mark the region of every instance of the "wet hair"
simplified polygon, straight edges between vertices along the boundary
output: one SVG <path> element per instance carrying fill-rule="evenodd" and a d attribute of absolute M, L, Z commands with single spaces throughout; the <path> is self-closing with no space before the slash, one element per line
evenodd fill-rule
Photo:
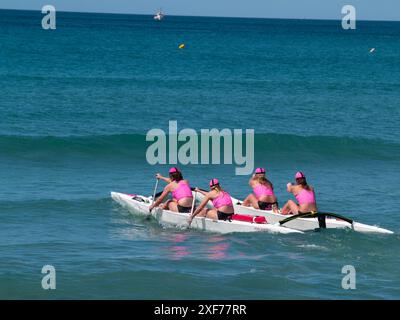
<path fill-rule="evenodd" d="M 211 190 L 217 190 L 219 193 L 222 189 L 219 183 L 214 185 L 211 187 Z"/>
<path fill-rule="evenodd" d="M 177 171 L 177 172 L 170 173 L 169 176 L 172 181 L 174 181 L 178 182 L 184 179 L 183 178 L 183 177 L 181 172 Z"/>
<path fill-rule="evenodd" d="M 311 189 L 307 182 L 305 177 L 301 177 L 303 178 L 297 178 L 296 181 L 297 185 L 301 185 L 304 188 L 308 190 L 310 190 Z"/>
<path fill-rule="evenodd" d="M 260 176 L 256 178 L 257 180 L 257 182 L 270 188 L 273 189 L 273 186 L 271 182 L 264 176 Z"/>

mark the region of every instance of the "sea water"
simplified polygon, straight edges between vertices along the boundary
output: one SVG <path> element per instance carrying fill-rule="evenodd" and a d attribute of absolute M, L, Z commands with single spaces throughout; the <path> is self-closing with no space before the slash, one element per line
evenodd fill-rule
<path fill-rule="evenodd" d="M 68 13 L 57 12 L 57 30 L 42 30 L 40 11 L 0 11 L 0 298 L 5 299 L 321 299 L 400 299 L 399 217 L 400 199 L 399 183 L 400 145 L 400 22 L 357 22 L 357 30 L 342 30 L 340 21 L 170 17 L 156 23 L 151 16 Z M 255 129 L 255 166 L 265 167 L 281 205 L 293 197 L 286 192 L 286 183 L 294 180 L 295 171 L 301 170 L 315 188 L 319 209 L 333 211 L 368 224 L 376 224 L 394 231 L 394 235 L 359 234 L 346 230 L 325 230 L 292 235 L 256 234 L 221 235 L 162 227 L 156 222 L 131 215 L 111 200 L 110 191 L 149 195 L 153 193 L 155 173 L 167 174 L 168 165 L 150 165 L 146 158 L 146 133 L 153 128 L 167 129 L 169 120 L 177 120 L 179 128 L 208 129 Z M 251 192 L 247 176 L 235 175 L 234 165 L 178 165 L 191 185 L 206 188 L 209 180 L 215 177 L 233 196 L 242 199 Z M 54 266 L 56 273 L 56 290 L 44 290 L 41 284 L 44 265 Z M 356 271 L 356 289 L 344 290 L 342 267 L 352 264 Z"/>

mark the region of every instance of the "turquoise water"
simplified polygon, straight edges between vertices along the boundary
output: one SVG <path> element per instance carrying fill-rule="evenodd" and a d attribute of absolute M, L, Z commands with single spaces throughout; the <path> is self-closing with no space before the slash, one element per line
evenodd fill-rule
<path fill-rule="evenodd" d="M 0 236 L 0 298 L 16 299 L 119 299 L 317 299 L 400 299 L 399 219 L 400 195 L 398 187 L 400 155 L 399 103 L 400 99 L 400 22 L 359 22 L 355 31 L 343 31 L 338 21 L 326 21 L 169 17 L 158 24 L 149 16 L 58 13 L 56 31 L 41 30 L 41 12 L 0 11 Z M 150 166 L 146 160 L 146 131 L 155 128 L 167 129 L 169 120 L 178 120 L 178 128 L 255 128 L 255 165 L 266 167 L 281 203 L 290 198 L 284 188 L 298 169 L 304 171 L 316 190 L 320 208 L 350 216 L 361 222 L 380 225 L 396 232 L 393 236 L 355 234 L 348 231 L 327 230 L 299 235 L 248 234 L 222 235 L 162 228 L 155 222 L 130 215 L 109 199 L 110 190 L 151 195 L 154 185 L 153 173 L 166 171 L 166 166 Z M 241 199 L 248 194 L 247 177 L 234 176 L 234 165 L 180 166 L 193 185 L 204 187 L 211 177 L 218 177 L 231 194 Z M 52 264 L 57 270 L 57 290 L 47 292 L 41 288 L 42 266 Z M 357 273 L 357 290 L 342 290 L 343 265 L 355 265 Z M 181 42 L 186 44 L 184 51 L 176 48 Z M 376 48 L 375 54 L 368 53 L 371 46 Z"/>

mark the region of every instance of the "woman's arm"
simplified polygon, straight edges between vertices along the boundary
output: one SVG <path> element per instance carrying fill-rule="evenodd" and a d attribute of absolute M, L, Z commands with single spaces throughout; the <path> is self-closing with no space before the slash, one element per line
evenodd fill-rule
<path fill-rule="evenodd" d="M 195 191 L 200 193 L 206 196 L 208 193 L 208 192 L 202 190 L 196 187 L 195 190 Z"/>
<path fill-rule="evenodd" d="M 253 187 L 254 179 L 255 179 L 255 175 L 253 174 L 249 180 L 248 184 L 249 184 L 250 187 Z"/>
<path fill-rule="evenodd" d="M 292 183 L 289 182 L 287 185 L 287 190 L 289 193 L 293 193 L 294 185 L 293 187 Z"/>
<path fill-rule="evenodd" d="M 164 181 L 167 183 L 170 183 L 171 181 L 171 179 L 169 178 L 164 177 L 159 173 L 157 173 L 156 176 L 156 178 Z"/>
<path fill-rule="evenodd" d="M 151 212 L 153 208 L 157 206 L 161 203 L 163 202 L 163 201 L 168 195 L 170 191 L 169 186 L 166 186 L 163 191 L 159 198 L 149 207 L 149 211 Z"/>
<path fill-rule="evenodd" d="M 315 191 L 313 187 L 311 187 L 311 189 L 314 195 L 315 203 L 316 205 L 316 198 Z"/>

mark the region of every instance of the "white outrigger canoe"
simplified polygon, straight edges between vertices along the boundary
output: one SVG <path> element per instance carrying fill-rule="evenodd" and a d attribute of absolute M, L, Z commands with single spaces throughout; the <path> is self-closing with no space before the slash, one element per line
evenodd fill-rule
<path fill-rule="evenodd" d="M 111 198 L 132 213 L 145 216 L 153 216 L 160 224 L 164 225 L 184 228 L 188 227 L 188 221 L 189 214 L 185 213 L 179 213 L 161 209 L 162 208 L 154 208 L 150 214 L 149 207 L 152 202 L 152 197 L 148 197 L 137 195 L 130 195 L 122 193 L 111 192 Z M 286 234 L 295 233 L 304 233 L 301 231 L 267 223 L 260 224 L 233 220 L 229 221 L 215 220 L 202 217 L 195 217 L 192 222 L 190 228 L 206 231 L 227 234 L 225 233 L 244 232 L 265 232 Z"/>
<path fill-rule="evenodd" d="M 349 228 L 355 231 L 365 233 L 393 234 L 393 232 L 389 230 L 375 226 L 359 223 L 354 221 L 351 223 L 339 219 L 326 217 L 325 222 L 327 228 L 331 229 L 336 228 L 340 229 Z M 256 209 L 252 207 L 246 207 L 240 204 L 241 201 L 232 197 L 232 201 L 234 205 L 235 213 L 257 216 L 264 216 L 269 224 L 279 224 L 283 220 L 292 216 L 290 215 L 284 215 L 279 213 L 275 213 L 272 211 Z M 289 221 L 282 225 L 292 229 L 303 231 L 311 231 L 320 228 L 318 218 L 314 218 L 297 218 Z M 197 192 L 196 198 L 199 202 L 203 199 L 203 195 Z"/>

